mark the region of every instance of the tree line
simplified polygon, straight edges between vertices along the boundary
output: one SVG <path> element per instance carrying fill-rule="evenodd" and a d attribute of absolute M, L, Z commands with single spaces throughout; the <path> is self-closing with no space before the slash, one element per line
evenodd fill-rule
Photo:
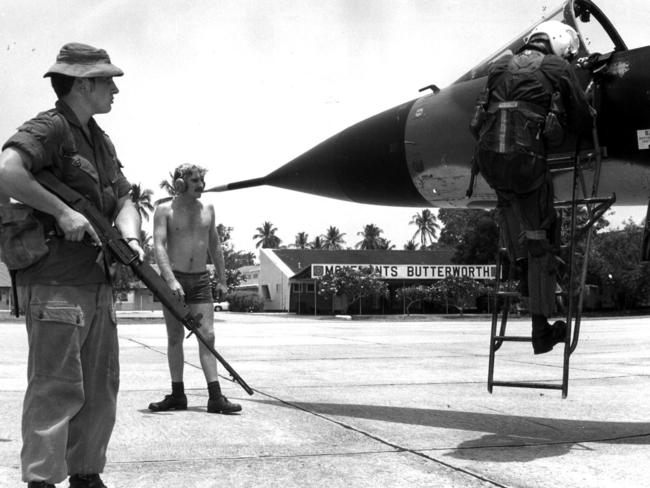
<path fill-rule="evenodd" d="M 295 235 L 294 242 L 287 247 L 302 249 L 336 250 L 347 249 L 374 250 L 372 249 L 389 250 L 395 249 L 395 245 L 382 235 L 384 231 L 372 222 L 365 225 L 362 231 L 356 232 L 360 239 L 353 247 L 346 247 L 345 234 L 340 231 L 338 227 L 332 225 L 327 228 L 324 234 L 315 236 L 311 241 L 307 232 L 299 232 Z M 417 226 L 413 236 L 403 247 L 405 250 L 434 249 L 440 245 L 437 241 L 437 233 L 440 228 L 437 217 L 428 209 L 424 209 L 414 215 L 408 224 Z M 256 228 L 256 232 L 253 236 L 257 248 L 282 248 L 282 239 L 277 235 L 278 229 L 269 221 L 265 221 L 261 226 Z"/>

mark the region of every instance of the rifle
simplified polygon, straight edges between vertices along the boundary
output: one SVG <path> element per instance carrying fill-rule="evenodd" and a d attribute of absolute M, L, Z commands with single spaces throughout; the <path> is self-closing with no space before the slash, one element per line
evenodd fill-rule
<path fill-rule="evenodd" d="M 226 369 L 232 377 L 249 395 L 253 395 L 253 391 L 244 380 L 230 365 L 207 341 L 203 335 L 199 332 L 201 315 L 192 315 L 188 307 L 178 296 L 173 293 L 167 284 L 149 264 L 139 261 L 138 253 L 131 249 L 120 233 L 98 209 L 88 200 L 76 191 L 64 184 L 49 171 L 42 171 L 34 175 L 41 185 L 56 195 L 69 206 L 86 217 L 93 227 L 105 248 L 108 248 L 119 262 L 130 267 L 135 274 L 176 319 L 180 321 L 190 332 L 188 336 L 194 333 L 198 339 Z"/>

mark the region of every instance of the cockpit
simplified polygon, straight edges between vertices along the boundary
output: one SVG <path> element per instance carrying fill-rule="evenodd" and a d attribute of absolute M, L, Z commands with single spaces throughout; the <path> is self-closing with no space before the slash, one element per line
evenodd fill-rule
<path fill-rule="evenodd" d="M 482 77 L 487 75 L 488 66 L 494 61 L 505 55 L 517 52 L 523 45 L 523 37 L 537 25 L 548 20 L 557 20 L 565 23 L 575 28 L 580 38 L 580 46 L 577 58 L 588 56 L 593 53 L 605 54 L 615 51 L 626 51 L 627 47 L 619 34 L 610 21 L 595 3 L 590 0 L 569 0 L 527 29 L 520 35 L 476 66 L 455 82 L 463 82 Z"/>

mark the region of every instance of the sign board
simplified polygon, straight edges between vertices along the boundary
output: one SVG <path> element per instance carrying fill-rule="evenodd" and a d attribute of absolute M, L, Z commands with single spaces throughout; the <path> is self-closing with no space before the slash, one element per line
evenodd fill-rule
<path fill-rule="evenodd" d="M 402 264 L 323 264 L 311 264 L 311 278 L 318 278 L 328 274 L 331 274 L 342 268 L 361 269 L 367 269 L 371 267 L 375 275 L 381 279 L 390 280 L 404 280 L 443 279 L 449 276 L 464 277 L 480 280 L 494 279 L 496 274 L 496 265 L 430 265 L 410 264 L 406 265 Z"/>
<path fill-rule="evenodd" d="M 646 129 L 642 130 L 637 130 L 637 132 L 638 146 L 640 150 L 649 149 L 650 149 L 650 130 Z"/>

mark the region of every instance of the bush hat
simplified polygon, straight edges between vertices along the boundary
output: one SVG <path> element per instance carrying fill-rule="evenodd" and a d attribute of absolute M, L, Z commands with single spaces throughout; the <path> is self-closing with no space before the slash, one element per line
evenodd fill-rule
<path fill-rule="evenodd" d="M 124 74 L 122 70 L 112 64 L 106 51 L 89 45 L 78 43 L 67 43 L 61 49 L 57 56 L 55 64 L 45 73 L 44 78 L 56 73 L 74 77 L 87 78 L 121 76 Z"/>

